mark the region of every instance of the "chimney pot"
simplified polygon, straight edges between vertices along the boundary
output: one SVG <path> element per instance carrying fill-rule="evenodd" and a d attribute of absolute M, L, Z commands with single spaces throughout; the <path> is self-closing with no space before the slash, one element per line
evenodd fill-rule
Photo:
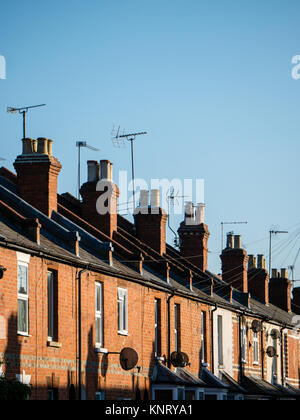
<path fill-rule="evenodd" d="M 256 257 L 253 255 L 249 255 L 248 268 L 248 270 L 256 269 L 257 267 L 256 261 Z"/>
<path fill-rule="evenodd" d="M 140 193 L 140 207 L 143 208 L 148 208 L 149 204 L 149 191 L 147 190 L 141 190 Z"/>
<path fill-rule="evenodd" d="M 273 279 L 278 278 L 278 270 L 276 269 L 272 269 L 272 278 L 275 278 Z"/>
<path fill-rule="evenodd" d="M 284 279 L 288 279 L 288 275 L 287 270 L 286 268 L 282 268 L 281 271 L 281 278 Z"/>
<path fill-rule="evenodd" d="M 100 166 L 98 162 L 96 161 L 89 161 L 87 162 L 88 168 L 88 182 L 98 182 L 100 177 Z"/>
<path fill-rule="evenodd" d="M 240 249 L 242 248 L 241 243 L 241 236 L 239 235 L 235 235 L 234 238 L 234 248 L 236 249 Z"/>
<path fill-rule="evenodd" d="M 154 189 L 152 190 L 151 191 L 151 208 L 159 208 L 160 206 L 160 190 L 158 189 Z"/>
<path fill-rule="evenodd" d="M 36 153 L 36 140 L 34 140 L 30 138 L 26 138 L 22 140 L 23 144 L 23 149 L 22 154 L 25 155 L 32 154 Z"/>
<path fill-rule="evenodd" d="M 49 157 L 52 157 L 53 155 L 53 140 L 50 140 L 49 138 L 48 143 L 48 153 Z"/>
<path fill-rule="evenodd" d="M 201 203 L 197 205 L 196 212 L 196 223 L 197 225 L 204 224 L 205 222 L 205 207 L 206 207 L 204 203 Z"/>
<path fill-rule="evenodd" d="M 227 235 L 227 248 L 232 248 L 230 249 L 234 248 L 234 235 L 230 233 L 230 234 Z"/>
<path fill-rule="evenodd" d="M 100 178 L 101 180 L 105 180 L 112 181 L 112 173 L 111 162 L 108 160 L 101 160 L 100 163 Z"/>
<path fill-rule="evenodd" d="M 37 140 L 38 144 L 37 153 L 39 154 L 43 154 L 48 155 L 48 139 L 44 138 L 38 138 Z"/>

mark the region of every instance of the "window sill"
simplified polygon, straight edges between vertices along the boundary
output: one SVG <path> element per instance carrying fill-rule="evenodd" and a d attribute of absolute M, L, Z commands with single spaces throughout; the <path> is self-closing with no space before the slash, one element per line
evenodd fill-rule
<path fill-rule="evenodd" d="M 56 348 L 60 349 L 62 346 L 62 344 L 58 342 L 50 341 L 48 339 L 47 344 L 48 347 Z"/>
<path fill-rule="evenodd" d="M 101 347 L 95 347 L 95 353 L 100 354 L 107 354 L 110 352 L 106 349 Z"/>
<path fill-rule="evenodd" d="M 253 366 L 259 366 L 259 362 L 253 362 Z"/>
<path fill-rule="evenodd" d="M 129 336 L 128 332 L 124 331 L 118 331 L 118 335 L 125 336 Z"/>
<path fill-rule="evenodd" d="M 17 332 L 17 335 L 23 337 L 27 337 L 28 338 L 33 337 L 27 333 Z"/>

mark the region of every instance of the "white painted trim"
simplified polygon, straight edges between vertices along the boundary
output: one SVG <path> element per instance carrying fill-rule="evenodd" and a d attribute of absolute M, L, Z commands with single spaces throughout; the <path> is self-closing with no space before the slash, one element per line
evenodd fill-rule
<path fill-rule="evenodd" d="M 26 254 L 18 252 L 16 252 L 17 256 L 18 265 L 19 264 L 28 264 L 29 266 L 31 256 L 30 254 Z"/>

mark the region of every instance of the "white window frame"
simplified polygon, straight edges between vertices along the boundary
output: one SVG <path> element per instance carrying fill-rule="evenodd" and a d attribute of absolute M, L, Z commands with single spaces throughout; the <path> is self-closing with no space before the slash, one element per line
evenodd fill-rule
<path fill-rule="evenodd" d="M 181 312 L 181 308 L 179 304 L 175 304 L 174 309 L 174 323 L 175 323 L 174 327 L 175 339 L 175 351 L 178 352 L 180 351 L 180 328 L 181 328 L 180 324 L 181 320 L 180 321 Z"/>
<path fill-rule="evenodd" d="M 128 290 L 123 288 L 118 288 L 118 334 L 123 335 L 128 335 Z"/>
<path fill-rule="evenodd" d="M 104 328 L 103 307 L 103 283 L 97 282 L 95 284 L 95 318 L 96 326 L 95 330 L 96 334 L 95 333 L 96 344 L 96 348 L 100 349 L 104 347 Z M 100 322 L 100 342 L 97 341 L 97 323 Z M 98 309 L 97 304 L 97 294 L 98 288 L 100 291 L 100 306 Z"/>
<path fill-rule="evenodd" d="M 223 317 L 222 315 L 218 315 L 217 318 L 217 322 L 218 342 L 218 365 L 220 368 L 224 366 L 224 336 L 223 321 Z"/>
<path fill-rule="evenodd" d="M 159 332 L 161 336 L 161 331 L 158 329 L 162 327 L 161 326 L 158 321 L 159 319 L 159 315 L 160 315 L 161 318 L 161 300 L 159 299 L 155 299 L 155 357 L 159 357 L 161 356 L 160 351 L 161 353 L 161 347 L 159 350 L 158 345 L 159 339 L 158 341 L 159 336 Z M 160 310 L 160 314 L 159 314 L 159 310 Z"/>
<path fill-rule="evenodd" d="M 47 274 L 47 298 L 48 306 L 48 341 L 51 342 L 53 341 L 54 335 L 54 272 L 52 271 L 48 271 Z M 51 305 L 51 321 L 49 318 L 49 275 L 53 276 L 52 277 L 51 288 L 52 286 L 51 294 L 51 298 L 52 298 L 50 303 Z M 52 331 L 49 330 L 51 329 Z"/>
<path fill-rule="evenodd" d="M 247 362 L 247 330 L 246 325 L 242 325 L 241 328 L 241 357 L 242 363 L 246 364 Z"/>
<path fill-rule="evenodd" d="M 29 335 L 29 264 L 21 261 L 18 261 L 18 274 L 17 285 L 18 307 L 19 305 L 19 301 L 25 302 L 26 304 L 26 331 L 20 331 L 19 328 L 19 320 L 18 323 L 18 335 L 22 335 L 27 336 Z M 20 293 L 19 290 L 19 267 L 23 267 L 26 268 L 26 293 Z M 18 319 L 19 317 L 19 307 L 18 309 Z"/>
<path fill-rule="evenodd" d="M 202 364 L 206 363 L 206 312 L 202 311 L 201 314 L 201 362 Z"/>
<path fill-rule="evenodd" d="M 259 357 L 259 333 L 257 333 L 253 331 L 253 365 L 259 365 L 260 358 Z"/>

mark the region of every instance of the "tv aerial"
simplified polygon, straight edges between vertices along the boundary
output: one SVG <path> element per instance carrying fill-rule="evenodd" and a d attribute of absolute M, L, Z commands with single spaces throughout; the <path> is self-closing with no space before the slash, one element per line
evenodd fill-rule
<path fill-rule="evenodd" d="M 76 141 L 76 146 L 78 149 L 78 193 L 77 195 L 79 200 L 80 200 L 80 196 L 81 178 L 81 150 L 82 148 L 86 148 L 93 151 L 98 152 L 99 152 L 99 149 L 93 147 L 87 144 L 87 142 L 83 141 L 78 141 L 77 143 Z"/>
<path fill-rule="evenodd" d="M 174 209 L 175 201 L 178 206 L 179 204 L 179 199 L 184 198 L 186 198 L 186 196 L 179 196 L 179 192 L 178 190 L 175 194 L 175 190 L 173 186 L 172 188 L 168 190 L 167 194 L 168 208 L 168 226 L 171 231 L 174 235 L 174 244 L 175 248 L 179 248 L 180 244 L 179 243 L 179 238 L 177 234 L 172 228 L 170 222 L 171 206 L 171 204 Z"/>
<path fill-rule="evenodd" d="M 42 107 L 46 106 L 46 104 L 40 104 L 42 105 L 38 105 L 23 107 L 21 108 L 7 107 L 7 112 L 13 114 L 18 114 L 16 113 L 22 114 L 23 118 L 23 138 L 26 138 L 26 115 L 30 109 Z"/>
<path fill-rule="evenodd" d="M 135 195 L 135 181 L 134 160 L 134 142 L 138 136 L 146 135 L 149 133 L 145 132 L 141 132 L 131 133 L 126 134 L 124 130 L 122 135 L 120 125 L 116 131 L 114 127 L 112 133 L 112 141 L 115 147 L 120 148 L 125 147 L 125 141 L 127 141 L 131 143 L 131 158 L 132 172 L 133 194 L 133 213 L 136 206 Z"/>

